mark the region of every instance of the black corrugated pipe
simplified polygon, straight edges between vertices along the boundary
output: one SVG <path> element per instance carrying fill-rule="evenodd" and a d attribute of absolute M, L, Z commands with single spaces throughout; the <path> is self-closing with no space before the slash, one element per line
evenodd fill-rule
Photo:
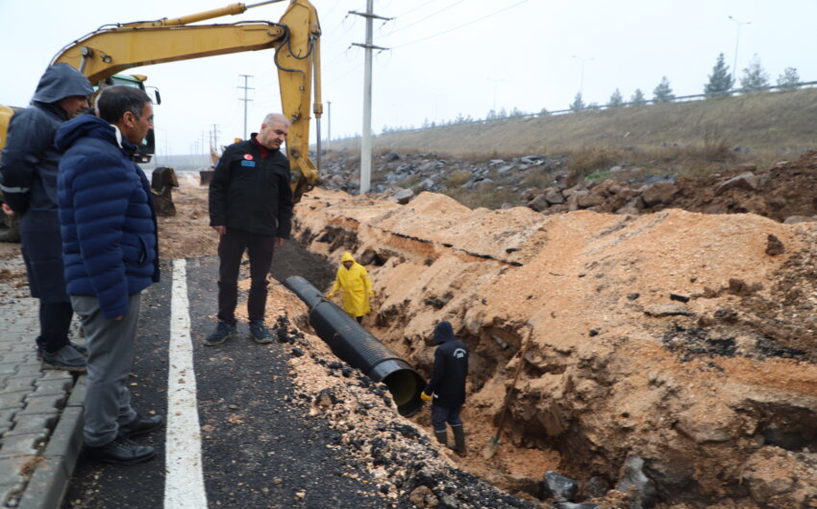
<path fill-rule="evenodd" d="M 309 323 L 337 356 L 353 367 L 359 369 L 376 382 L 384 382 L 389 389 L 401 415 L 410 416 L 417 412 L 423 404 L 419 394 L 425 387 L 425 380 L 407 362 L 399 358 L 337 305 L 327 299 L 307 280 L 299 276 L 293 276 L 285 279 L 285 285 L 309 306 Z"/>

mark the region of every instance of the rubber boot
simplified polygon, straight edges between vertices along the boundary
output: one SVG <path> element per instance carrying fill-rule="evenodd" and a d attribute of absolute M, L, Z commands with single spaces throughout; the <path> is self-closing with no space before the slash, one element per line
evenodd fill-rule
<path fill-rule="evenodd" d="M 467 450 L 465 438 L 464 429 L 462 425 L 457 426 L 452 426 L 455 442 L 454 450 L 459 456 L 464 457 L 467 455 Z"/>
<path fill-rule="evenodd" d="M 438 441 L 439 442 L 445 446 L 447 443 L 447 432 L 446 430 L 440 431 L 436 431 L 435 429 L 435 435 Z"/>

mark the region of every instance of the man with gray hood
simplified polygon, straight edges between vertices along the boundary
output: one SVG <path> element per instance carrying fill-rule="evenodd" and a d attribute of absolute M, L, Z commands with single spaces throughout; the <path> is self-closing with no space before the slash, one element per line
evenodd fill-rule
<path fill-rule="evenodd" d="M 93 88 L 85 76 L 65 62 L 48 67 L 41 78 L 29 107 L 15 114 L 11 120 L 0 166 L 0 189 L 3 193 L 3 211 L 8 214 L 18 214 L 21 219 L 21 250 L 25 262 L 31 295 L 39 300 L 40 333 L 36 340 L 38 351 L 43 360 L 43 369 L 63 369 L 71 371 L 86 371 L 85 347 L 69 341 L 68 334 L 73 313 L 64 278 L 57 198 L 57 174 L 60 155 L 54 146 L 55 132 L 62 123 L 86 111 L 89 107 L 88 97 L 93 93 Z"/>

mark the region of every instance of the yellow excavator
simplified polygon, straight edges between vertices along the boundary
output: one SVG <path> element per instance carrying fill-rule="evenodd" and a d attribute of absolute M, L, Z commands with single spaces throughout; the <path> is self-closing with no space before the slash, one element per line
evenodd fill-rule
<path fill-rule="evenodd" d="M 52 60 L 52 64 L 65 62 L 80 70 L 92 84 L 100 88 L 114 84 L 126 84 L 144 89 L 144 76 L 125 76 L 118 73 L 133 67 L 249 51 L 275 49 L 274 62 L 278 70 L 282 111 L 291 123 L 286 144 L 292 172 L 291 184 L 296 201 L 318 181 L 318 170 L 309 157 L 310 102 L 314 99 L 312 110 L 316 119 L 318 151 L 320 155 L 320 119 L 322 112 L 320 74 L 320 39 L 321 31 L 316 9 L 308 0 L 289 0 L 289 5 L 278 23 L 263 21 L 241 21 L 229 24 L 193 24 L 198 22 L 223 16 L 240 14 L 251 8 L 285 0 L 269 0 L 249 5 L 239 3 L 186 16 L 103 26 L 66 46 Z M 4 145 L 9 121 L 14 112 L 12 108 L 0 106 L 0 150 Z"/>

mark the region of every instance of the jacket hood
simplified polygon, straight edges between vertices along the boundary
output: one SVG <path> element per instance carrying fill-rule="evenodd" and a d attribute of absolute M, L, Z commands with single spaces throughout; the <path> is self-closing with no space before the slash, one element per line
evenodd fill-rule
<path fill-rule="evenodd" d="M 351 253 L 347 251 L 348 252 L 344 252 L 341 258 L 341 262 L 351 261 L 353 262 L 355 261 L 354 258 Z"/>
<path fill-rule="evenodd" d="M 436 326 L 434 330 L 434 336 L 433 341 L 435 345 L 440 344 L 455 339 L 452 326 L 450 322 L 446 321 L 440 321 Z"/>
<path fill-rule="evenodd" d="M 93 137 L 106 140 L 118 146 L 116 138 L 116 131 L 114 127 L 100 118 L 90 114 L 82 114 L 64 123 L 58 128 L 55 138 L 55 145 L 58 151 L 64 152 L 74 144 L 78 139 L 86 137 Z"/>
<path fill-rule="evenodd" d="M 87 96 L 93 94 L 94 90 L 87 78 L 82 73 L 65 63 L 55 64 L 46 69 L 37 85 L 37 90 L 31 100 L 48 104 L 52 104 L 61 101 L 67 97 L 80 96 Z"/>
<path fill-rule="evenodd" d="M 74 96 L 88 96 L 93 93 L 93 89 L 87 78 L 81 73 L 66 63 L 59 63 L 48 67 L 40 79 L 35 93 L 31 101 L 50 104 L 58 102 L 63 99 Z"/>

